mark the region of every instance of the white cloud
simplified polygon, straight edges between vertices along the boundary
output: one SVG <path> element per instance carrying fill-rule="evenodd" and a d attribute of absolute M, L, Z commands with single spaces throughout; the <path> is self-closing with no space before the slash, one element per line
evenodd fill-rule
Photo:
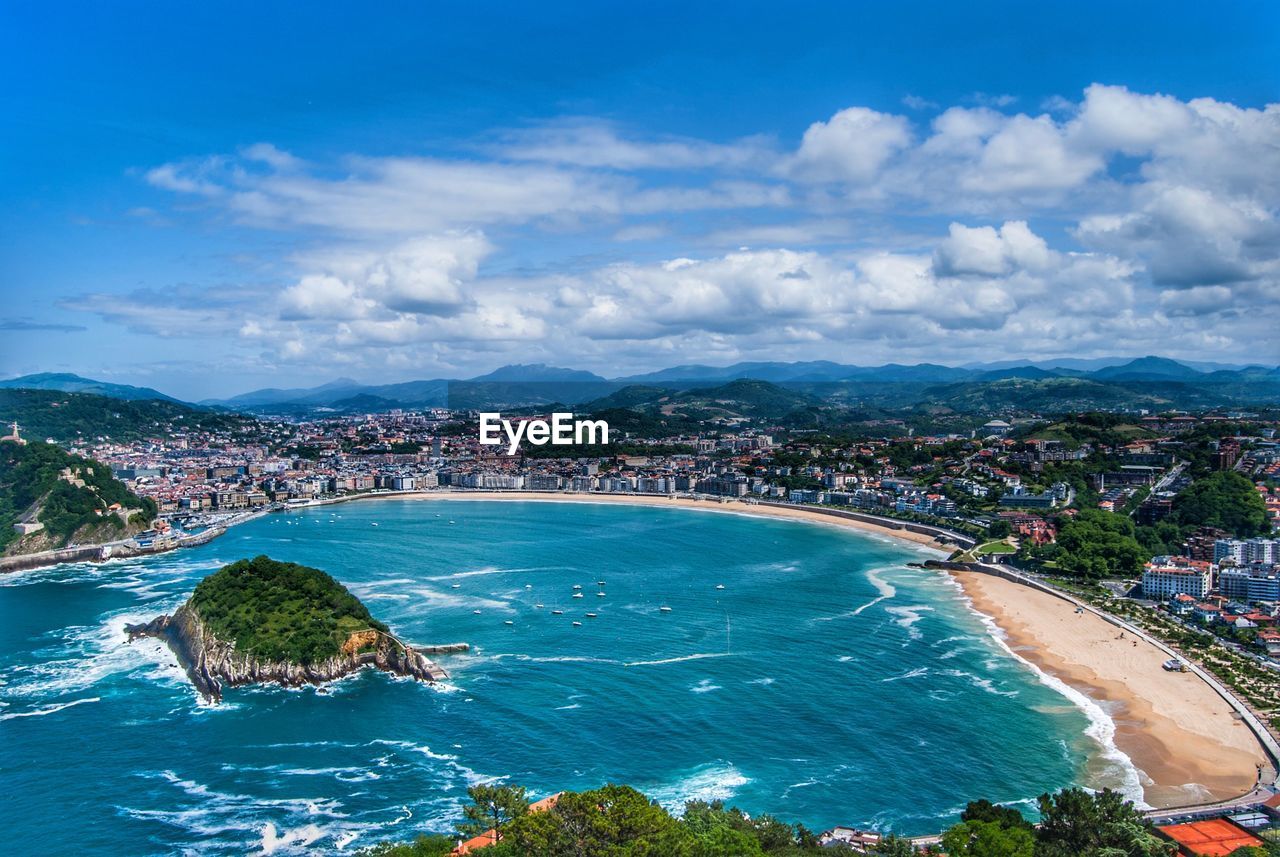
<path fill-rule="evenodd" d="M 474 157 L 351 157 L 334 164 L 309 163 L 264 142 L 221 156 L 156 167 L 145 175 L 154 187 L 202 202 L 198 209 L 300 237 L 290 274 L 269 303 L 194 305 L 151 297 L 146 306 L 100 294 L 77 299 L 75 307 L 159 336 L 195 329 L 236 336 L 282 361 L 312 359 L 327 348 L 382 366 L 459 365 L 519 351 L 520 360 L 633 360 L 647 364 L 748 356 L 860 360 L 870 347 L 935 359 L 1107 349 L 1167 353 L 1172 345 L 1225 355 L 1280 322 L 1280 105 L 1257 109 L 1094 84 L 1073 100 L 1051 99 L 1040 114 L 1018 112 L 1006 98 L 975 98 L 921 121 L 855 104 L 810 125 L 790 152 L 765 135 L 725 143 L 658 135 L 628 136 L 610 122 L 578 119 L 492 136 L 497 142 Z M 934 112 L 938 106 L 908 96 L 907 107 Z"/>
<path fill-rule="evenodd" d="M 951 223 L 949 230 L 949 237 L 941 242 L 934 252 L 933 269 L 940 276 L 957 276 L 974 275 L 1001 276 L 1018 269 L 1044 270 L 1053 263 L 1054 257 L 1044 240 L 1032 232 L 1024 221 L 1009 221 L 998 230 L 990 226 L 970 228 L 958 223 Z"/>
<path fill-rule="evenodd" d="M 806 130 L 799 148 L 789 166 L 791 173 L 805 180 L 868 183 L 877 177 L 881 169 L 892 156 L 909 145 L 912 138 L 909 122 L 905 118 L 861 107 L 851 107 L 838 112 L 825 122 L 815 122 Z"/>
<path fill-rule="evenodd" d="M 738 169 L 752 167 L 767 167 L 777 156 L 771 141 L 761 136 L 724 144 L 689 138 L 669 138 L 653 140 L 628 139 L 620 135 L 614 125 L 588 120 L 564 122 L 508 133 L 495 152 L 511 160 L 544 162 L 582 168 L 605 168 L 623 170 L 685 170 L 709 168 Z"/>

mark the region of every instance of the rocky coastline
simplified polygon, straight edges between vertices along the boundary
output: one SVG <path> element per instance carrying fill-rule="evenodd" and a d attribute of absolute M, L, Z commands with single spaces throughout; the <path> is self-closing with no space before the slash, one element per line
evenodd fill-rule
<path fill-rule="evenodd" d="M 171 615 L 159 616 L 147 623 L 125 626 L 130 642 L 141 637 L 157 638 L 167 643 L 199 692 L 208 700 L 216 702 L 221 699 L 223 688 L 257 684 L 279 684 L 285 686 L 321 685 L 342 678 L 368 666 L 396 675 L 429 682 L 445 677 L 443 671 L 422 655 L 401 643 L 389 634 L 379 633 L 371 644 L 359 647 L 345 647 L 339 655 L 311 663 L 263 660 L 236 650 L 234 643 L 219 638 L 208 630 L 191 603 L 185 603 Z"/>

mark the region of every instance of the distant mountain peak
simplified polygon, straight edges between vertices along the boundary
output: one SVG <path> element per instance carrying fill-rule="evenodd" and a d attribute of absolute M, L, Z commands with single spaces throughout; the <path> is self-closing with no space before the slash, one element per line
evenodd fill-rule
<path fill-rule="evenodd" d="M 503 366 L 485 375 L 469 379 L 473 382 L 580 382 L 605 383 L 606 379 L 591 372 L 551 366 L 541 363 L 533 364 L 511 364 Z"/>
<path fill-rule="evenodd" d="M 0 381 L 0 388 L 15 389 L 19 388 L 44 390 L 71 393 L 89 393 L 122 400 L 136 401 L 153 399 L 174 402 L 179 400 L 151 388 L 106 382 L 87 378 L 71 373 L 38 373 Z"/>

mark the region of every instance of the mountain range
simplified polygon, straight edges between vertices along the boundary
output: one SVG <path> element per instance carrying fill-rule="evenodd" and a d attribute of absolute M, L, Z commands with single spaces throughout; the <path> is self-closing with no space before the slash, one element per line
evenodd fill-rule
<path fill-rule="evenodd" d="M 1018 382 L 1047 382 L 1041 386 L 1071 397 L 1088 398 L 1094 394 L 1119 402 L 1129 393 L 1173 406 L 1212 406 L 1216 404 L 1280 402 L 1280 367 L 1185 363 L 1162 357 L 1150 356 L 1135 359 L 1035 361 L 955 367 L 928 363 L 857 366 L 825 361 L 785 362 L 745 362 L 723 367 L 694 364 L 609 379 L 590 372 L 537 364 L 507 366 L 471 379 L 431 379 L 370 386 L 346 377 L 310 388 L 263 388 L 228 398 L 200 401 L 201 407 L 262 414 L 301 415 L 318 412 L 353 413 L 431 407 L 466 409 L 533 407 L 552 404 L 628 407 L 654 401 L 673 392 L 713 388 L 743 380 L 766 382 L 804 396 L 815 403 L 901 407 L 930 401 L 944 392 L 970 399 L 990 384 L 1019 390 Z M 0 387 L 86 392 L 126 400 L 158 399 L 180 401 L 149 388 L 102 382 L 74 375 L 45 373 L 0 381 Z"/>
<path fill-rule="evenodd" d="M 177 402 L 181 401 L 151 388 L 104 382 L 85 378 L 70 373 L 40 373 L 0 381 L 0 389 L 32 389 L 68 392 L 88 393 L 127 401 L 158 400 Z"/>

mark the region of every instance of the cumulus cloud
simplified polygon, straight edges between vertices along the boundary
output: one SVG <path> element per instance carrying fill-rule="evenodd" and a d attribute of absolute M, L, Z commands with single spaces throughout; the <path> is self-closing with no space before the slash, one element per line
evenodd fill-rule
<path fill-rule="evenodd" d="M 814 122 L 805 132 L 799 148 L 789 165 L 789 172 L 805 180 L 867 183 L 876 177 L 884 165 L 894 154 L 908 146 L 912 138 L 910 124 L 905 118 L 861 107 L 852 107 L 840 111 L 826 121 Z"/>
<path fill-rule="evenodd" d="M 159 336 L 197 330 L 230 334 L 281 361 L 313 359 L 325 351 L 387 367 L 452 366 L 511 357 L 610 366 L 620 360 L 652 365 L 717 358 L 952 359 L 1116 350 L 1168 353 L 1172 343 L 1199 356 L 1245 352 L 1280 320 L 1280 105 L 1255 108 L 1096 84 L 1071 99 L 1058 97 L 1029 112 L 1005 98 L 975 97 L 945 108 L 910 96 L 903 103 L 927 120 L 852 104 L 812 123 L 789 145 L 767 134 L 726 142 L 627 132 L 616 124 L 582 117 L 495 135 L 471 157 L 349 157 L 334 163 L 311 163 L 265 142 L 222 155 L 157 166 L 144 175 L 152 187 L 203 203 L 197 209 L 296 237 L 302 248 L 283 261 L 292 268 L 268 302 L 146 300 L 86 294 L 75 307 Z"/>
<path fill-rule="evenodd" d="M 951 223 L 948 237 L 938 245 L 933 257 L 933 269 L 939 276 L 964 276 L 969 275 L 998 276 L 1005 275 L 1016 269 L 1044 270 L 1052 264 L 1053 256 L 1043 238 L 1033 233 L 1024 221 L 1009 221 L 998 229 L 988 226 L 971 228 L 959 223 Z"/>

